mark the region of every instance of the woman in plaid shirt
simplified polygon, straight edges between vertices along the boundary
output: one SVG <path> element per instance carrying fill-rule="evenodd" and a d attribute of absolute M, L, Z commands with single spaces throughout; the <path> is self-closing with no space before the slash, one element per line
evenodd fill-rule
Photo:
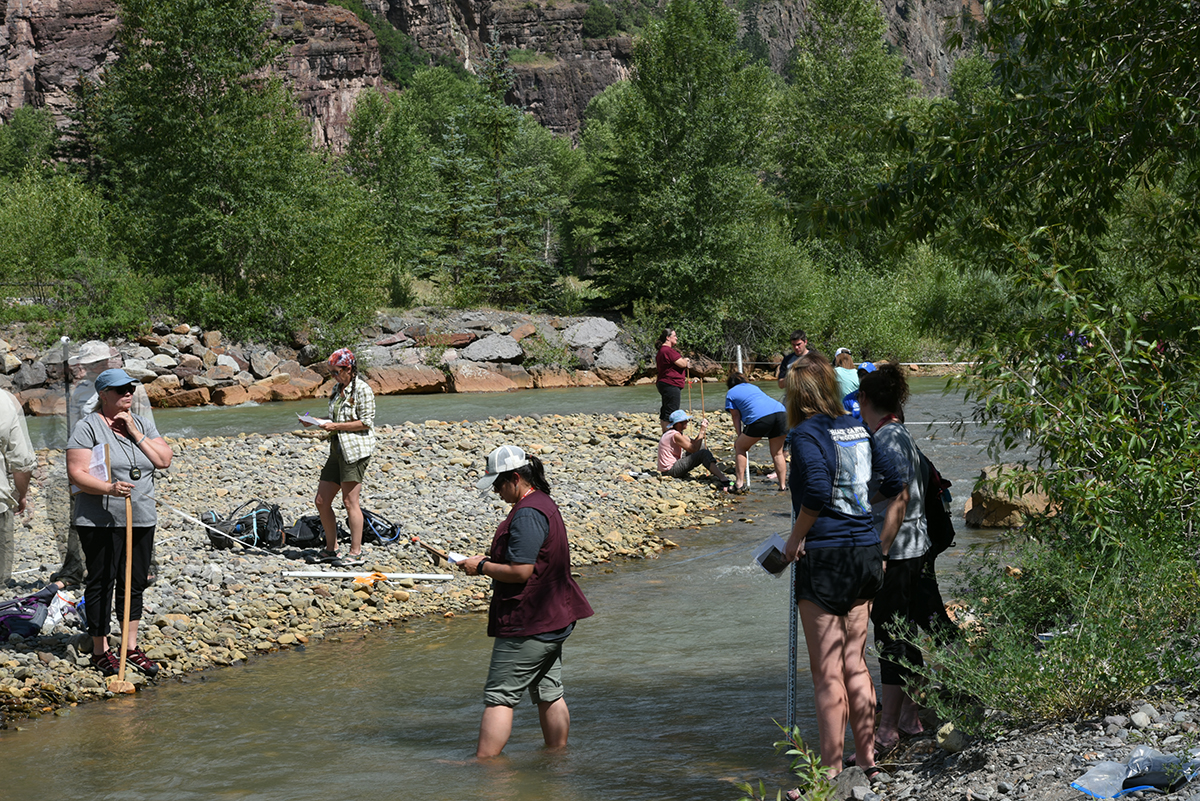
<path fill-rule="evenodd" d="M 342 348 L 331 354 L 328 361 L 337 382 L 329 402 L 330 421 L 321 424 L 322 429 L 332 432 L 329 457 L 321 472 L 315 501 L 326 537 L 326 548 L 319 560 L 341 567 L 361 565 L 364 561 L 361 554 L 363 519 L 360 503 L 360 487 L 376 443 L 374 428 L 375 405 L 373 391 L 358 375 L 356 356 L 348 349 Z M 337 551 L 337 527 L 332 504 L 340 490 L 351 534 L 350 552 L 341 558 Z"/>

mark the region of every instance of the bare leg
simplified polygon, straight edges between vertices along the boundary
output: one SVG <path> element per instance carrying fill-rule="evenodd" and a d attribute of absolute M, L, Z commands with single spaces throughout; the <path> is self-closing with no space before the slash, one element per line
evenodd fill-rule
<path fill-rule="evenodd" d="M 877 741 L 882 747 L 891 748 L 899 739 L 899 732 L 898 725 L 902 707 L 906 699 L 903 686 L 894 684 L 883 684 L 881 688 L 881 708 L 879 729 L 877 735 Z"/>
<path fill-rule="evenodd" d="M 844 620 L 825 611 L 810 601 L 802 600 L 798 604 L 808 652 L 815 697 L 821 759 L 831 778 L 841 770 L 849 708 L 845 683 L 843 656 L 847 646 Z"/>
<path fill-rule="evenodd" d="M 727 478 L 716 461 L 715 461 L 706 467 L 710 474 L 720 482 L 725 482 Z"/>
<path fill-rule="evenodd" d="M 341 487 L 334 482 L 320 481 L 318 485 L 318 491 L 314 502 L 319 514 L 325 535 L 327 552 L 332 553 L 337 552 L 337 532 L 336 521 L 332 504 Z M 360 544 L 361 542 L 361 512 L 360 514 Z"/>
<path fill-rule="evenodd" d="M 495 705 L 487 705 L 482 716 L 476 755 L 478 759 L 486 759 L 499 755 L 508 741 L 512 729 L 513 711 L 511 707 Z"/>
<path fill-rule="evenodd" d="M 363 517 L 360 502 L 360 496 L 361 484 L 356 482 L 345 482 L 341 484 L 343 502 L 347 515 L 351 538 L 350 555 L 356 556 L 361 553 L 362 547 Z"/>
<path fill-rule="evenodd" d="M 787 489 L 787 467 L 784 452 L 785 437 L 769 438 L 769 448 L 774 465 L 780 491 Z"/>
<path fill-rule="evenodd" d="M 553 749 L 562 748 L 567 745 L 570 722 L 569 710 L 564 698 L 560 698 L 552 702 L 539 702 L 538 706 L 540 723 L 546 747 Z"/>
<path fill-rule="evenodd" d="M 734 444 L 735 456 L 735 485 L 738 490 L 744 486 L 743 482 L 748 482 L 748 450 L 759 441 L 759 438 L 751 437 L 743 433 L 737 437 Z"/>
<path fill-rule="evenodd" d="M 864 768 L 872 766 L 875 762 L 874 749 L 874 733 L 875 699 L 874 687 L 865 658 L 865 648 L 869 629 L 870 601 L 861 601 L 855 605 L 845 619 L 846 637 L 843 655 L 843 671 L 849 707 L 850 723 L 857 755 L 856 764 Z"/>
<path fill-rule="evenodd" d="M 131 650 L 137 647 L 138 637 L 139 621 L 135 620 L 131 620 L 129 623 L 128 642 L 128 648 Z"/>

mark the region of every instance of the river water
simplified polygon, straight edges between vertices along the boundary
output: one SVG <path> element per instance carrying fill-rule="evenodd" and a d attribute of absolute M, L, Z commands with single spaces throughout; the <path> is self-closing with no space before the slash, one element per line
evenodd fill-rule
<path fill-rule="evenodd" d="M 717 526 L 667 533 L 679 546 L 658 558 L 586 569 L 580 581 L 597 615 L 580 623 L 565 647 L 564 679 L 572 717 L 571 746 L 562 754 L 542 752 L 536 710 L 526 700 L 518 709 L 506 756 L 482 766 L 472 759 L 490 648 L 483 616 L 420 620 L 394 629 L 352 634 L 111 700 L 23 724 L 23 731 L 0 731 L 0 751 L 7 769 L 0 796 L 6 799 L 44 799 L 78 794 L 105 799 L 182 799 L 471 798 L 579 801 L 659 799 L 730 801 L 740 796 L 732 782 L 763 779 L 769 787 L 789 786 L 785 762 L 771 747 L 786 716 L 788 590 L 786 580 L 771 578 L 750 563 L 752 551 L 768 534 L 788 528 L 788 501 L 756 479 L 757 489 L 723 514 Z M 650 410 L 657 405 L 653 388 L 524 392 L 500 396 L 438 396 L 431 406 L 421 396 L 399 398 L 379 420 L 468 419 L 509 413 Z M 906 414 L 915 437 L 955 487 L 958 514 L 985 456 L 986 432 L 944 425 L 966 414 L 960 395 L 942 396 L 943 379 L 918 379 Z M 163 413 L 159 425 L 170 433 L 208 434 L 239 413 L 241 429 L 292 428 L 290 407 Z M 807 739 L 816 742 L 811 686 L 800 644 L 798 719 Z M 958 545 L 938 562 L 945 576 L 967 545 L 993 539 L 997 532 L 968 532 L 961 524 Z M 724 393 L 707 395 L 708 409 L 718 408 Z M 555 395 L 545 403 L 531 403 L 544 392 Z"/>

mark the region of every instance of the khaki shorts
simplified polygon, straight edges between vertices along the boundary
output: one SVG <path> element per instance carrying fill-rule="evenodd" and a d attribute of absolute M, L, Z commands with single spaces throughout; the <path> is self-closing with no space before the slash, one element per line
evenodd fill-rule
<path fill-rule="evenodd" d="M 319 481 L 338 484 L 351 483 L 363 483 L 370 459 L 370 455 L 353 463 L 347 462 L 343 457 L 336 434 L 331 440 L 330 454 L 320 474 Z"/>
<path fill-rule="evenodd" d="M 562 642 L 543 642 L 530 637 L 495 638 L 484 695 L 485 705 L 515 707 L 520 701 L 524 692 L 527 688 L 533 703 L 554 702 L 563 696 L 561 677 Z"/>

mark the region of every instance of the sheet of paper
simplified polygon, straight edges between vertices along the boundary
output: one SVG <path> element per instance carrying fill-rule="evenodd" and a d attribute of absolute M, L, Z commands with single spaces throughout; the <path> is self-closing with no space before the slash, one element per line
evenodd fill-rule
<path fill-rule="evenodd" d="M 298 419 L 305 427 L 318 426 L 331 421 L 327 418 L 314 417 L 307 412 L 302 414 L 297 414 Z"/>
<path fill-rule="evenodd" d="M 448 561 L 452 564 L 458 564 L 466 560 L 468 557 L 459 553 L 450 550 L 447 555 Z"/>
<path fill-rule="evenodd" d="M 88 474 L 105 482 L 110 481 L 109 460 L 108 448 L 107 444 L 98 444 L 92 448 L 89 461 Z M 71 484 L 71 494 L 77 494 L 83 491 L 78 486 Z"/>
<path fill-rule="evenodd" d="M 756 562 L 769 573 L 776 576 L 781 575 L 788 566 L 783 554 L 786 544 L 779 534 L 774 534 L 756 550 L 754 557 Z"/>

